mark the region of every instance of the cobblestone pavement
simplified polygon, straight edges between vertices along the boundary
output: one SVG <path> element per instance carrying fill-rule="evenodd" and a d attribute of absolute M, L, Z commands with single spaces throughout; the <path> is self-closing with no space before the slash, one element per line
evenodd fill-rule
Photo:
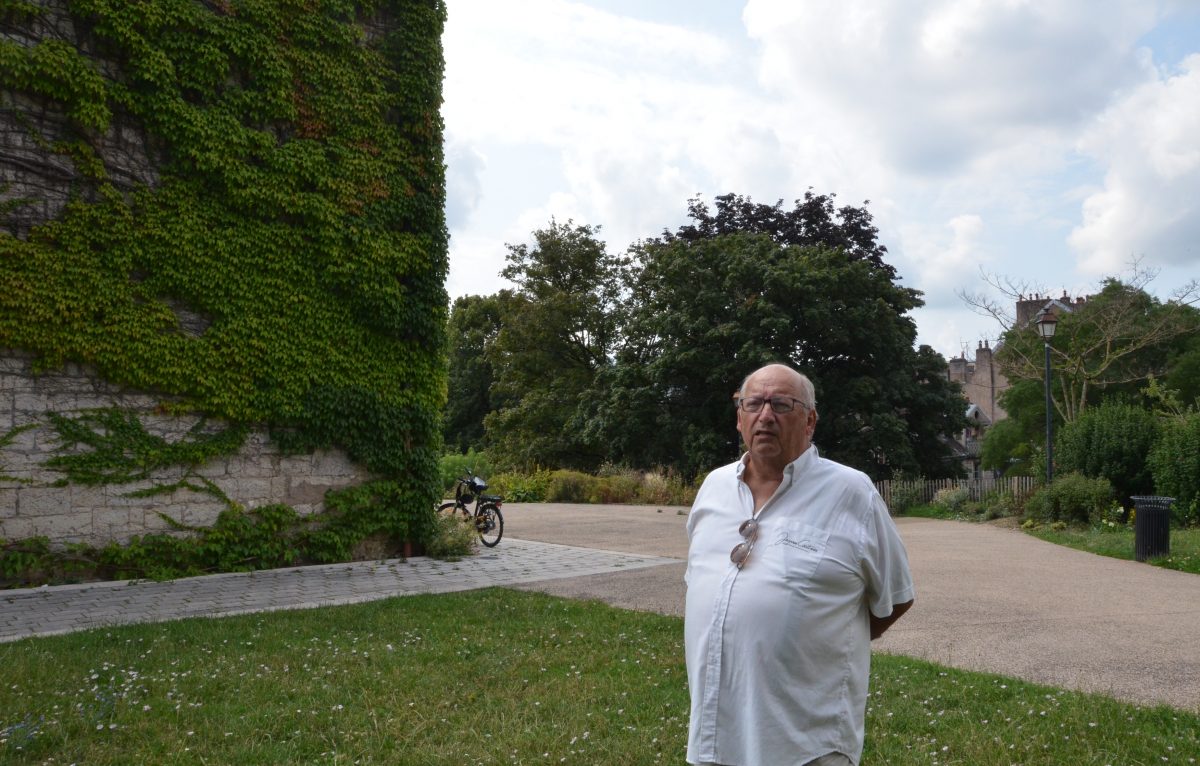
<path fill-rule="evenodd" d="M 95 583 L 0 591 L 0 643 L 30 636 L 60 634 L 89 628 L 201 616 L 220 616 L 285 609 L 295 609 L 364 602 L 393 596 L 459 591 L 498 585 L 510 585 L 586 575 L 605 574 L 679 563 L 676 559 L 505 538 L 495 549 L 482 548 L 479 554 L 455 563 L 419 557 L 372 562 L 362 562 L 196 577 L 164 582 L 137 581 Z"/>

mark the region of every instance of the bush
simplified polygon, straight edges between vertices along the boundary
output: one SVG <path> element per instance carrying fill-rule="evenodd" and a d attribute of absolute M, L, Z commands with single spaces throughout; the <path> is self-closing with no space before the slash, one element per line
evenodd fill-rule
<path fill-rule="evenodd" d="M 508 502 L 545 502 L 547 497 L 552 473 L 548 471 L 537 471 L 531 474 L 508 472 L 497 474 L 489 480 L 489 493 L 501 494 Z"/>
<path fill-rule="evenodd" d="M 485 453 L 476 451 L 472 448 L 465 454 L 447 454 L 442 456 L 439 461 L 439 469 L 443 490 L 448 493 L 452 491 L 458 479 L 470 472 L 487 479 L 491 471 L 491 464 Z"/>
<path fill-rule="evenodd" d="M 647 504 L 682 505 L 691 505 L 694 501 L 699 485 L 689 486 L 676 474 L 672 472 L 648 472 L 641 475 L 636 502 Z"/>
<path fill-rule="evenodd" d="M 459 514 L 442 513 L 437 515 L 433 533 L 425 544 L 425 553 L 432 558 L 452 561 L 474 553 L 478 546 L 479 534 L 472 521 Z"/>
<path fill-rule="evenodd" d="M 637 501 L 641 487 L 641 478 L 638 472 L 630 470 L 626 470 L 622 472 L 599 477 L 595 480 L 589 502 L 624 504 Z"/>
<path fill-rule="evenodd" d="M 1200 412 L 1191 412 L 1185 416 L 1171 420 L 1163 429 L 1162 436 L 1151 452 L 1148 461 L 1153 478 L 1156 493 L 1176 498 L 1175 509 L 1182 512 L 1183 516 L 1195 519 L 1194 509 L 1200 502 Z"/>
<path fill-rule="evenodd" d="M 551 473 L 545 496 L 547 502 L 583 503 L 590 502 L 597 485 L 605 480 L 598 479 L 582 472 L 567 470 L 559 470 Z"/>
<path fill-rule="evenodd" d="M 1064 474 L 1077 472 L 1089 477 L 1109 479 L 1118 496 L 1122 498 L 1153 493 L 1155 486 L 1146 460 L 1158 438 L 1160 427 L 1158 418 L 1150 411 L 1136 406 L 1115 402 L 1108 402 L 1087 410 L 1076 420 L 1063 426 L 1056 440 L 1055 458 L 1058 469 Z"/>
<path fill-rule="evenodd" d="M 981 514 L 985 520 L 991 520 L 1001 518 L 1019 516 L 1023 511 L 1023 506 L 1019 498 L 1010 492 L 997 492 L 986 497 L 981 503 Z"/>
<path fill-rule="evenodd" d="M 959 513 L 963 512 L 969 499 L 969 491 L 964 487 L 957 487 L 953 488 L 945 488 L 938 491 L 935 495 L 931 503 L 935 507 L 949 513 Z"/>
<path fill-rule="evenodd" d="M 923 480 L 902 480 L 898 479 L 892 481 L 891 494 L 891 513 L 896 514 L 902 514 L 917 506 L 922 504 Z"/>
<path fill-rule="evenodd" d="M 1033 494 L 1026 503 L 1025 511 L 1029 517 L 1040 522 L 1058 521 L 1082 524 L 1098 524 L 1113 501 L 1113 487 L 1107 479 L 1086 477 L 1076 472 L 1059 477 Z"/>

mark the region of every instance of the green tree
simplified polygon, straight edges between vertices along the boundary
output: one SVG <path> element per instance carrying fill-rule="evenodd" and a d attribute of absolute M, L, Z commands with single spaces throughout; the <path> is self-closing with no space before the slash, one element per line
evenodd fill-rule
<path fill-rule="evenodd" d="M 1045 461 L 1045 403 L 1043 382 L 1034 380 L 1019 380 L 999 395 L 999 403 L 1009 416 L 1000 420 L 987 430 L 984 436 L 981 453 L 981 467 L 988 470 L 999 470 L 1008 475 L 1044 475 Z"/>
<path fill-rule="evenodd" d="M 1200 412 L 1192 410 L 1184 414 L 1171 418 L 1164 424 L 1162 436 L 1151 452 L 1148 460 L 1157 493 L 1173 497 L 1176 501 L 1174 509 L 1176 517 L 1194 524 L 1200 521 Z"/>
<path fill-rule="evenodd" d="M 1056 438 L 1055 452 L 1056 472 L 1077 472 L 1089 477 L 1107 479 L 1124 502 L 1134 495 L 1153 494 L 1154 486 L 1147 458 L 1159 434 L 1159 421 L 1151 411 L 1132 404 L 1110 401 L 1091 408 L 1061 429 Z"/>
<path fill-rule="evenodd" d="M 494 409 L 485 419 L 487 441 L 500 464 L 524 467 L 541 466 L 592 469 L 603 459 L 604 450 L 585 434 L 580 406 L 582 394 L 591 388 L 598 372 L 610 365 L 620 326 L 618 307 L 625 260 L 608 254 L 596 227 L 551 221 L 548 228 L 533 232 L 534 245 L 508 245 L 507 265 L 501 274 L 516 285 L 516 290 L 501 304 L 501 325 L 489 355 L 495 376 L 490 396 Z"/>
<path fill-rule="evenodd" d="M 929 348 L 914 350 L 915 326 L 907 313 L 921 304 L 918 291 L 895 285 L 890 272 L 839 248 L 783 246 L 766 234 L 719 234 L 709 237 L 665 237 L 636 248 L 638 270 L 631 284 L 630 316 L 616 366 L 604 371 L 592 395 L 588 433 L 610 448 L 609 459 L 637 465 L 669 465 L 690 476 L 736 457 L 739 452 L 732 397 L 743 376 L 762 363 L 784 360 L 810 375 L 816 387 L 821 421 L 815 438 L 824 454 L 881 477 L 903 469 L 931 476 L 955 475 L 959 470 L 942 438 L 962 425 L 963 400 L 957 386 L 946 379 L 944 361 Z"/>
<path fill-rule="evenodd" d="M 1101 291 L 1073 311 L 1058 316 L 1058 329 L 1051 343 L 1053 404 L 1064 422 L 1069 423 L 1083 414 L 1089 406 L 1108 396 L 1133 394 L 1144 381 L 1167 372 L 1171 355 L 1200 328 L 1200 314 L 1187 303 L 1195 296 L 1196 285 L 1189 285 L 1170 301 L 1161 302 L 1143 289 L 1151 277 L 1136 272 L 1130 284 L 1111 278 L 1106 280 Z M 1044 375 L 1044 346 L 1034 326 L 1008 328 L 996 358 L 1009 380 L 1042 380 Z"/>
<path fill-rule="evenodd" d="M 510 291 L 491 296 L 462 296 L 453 302 L 448 323 L 448 357 L 449 363 L 448 398 L 443 420 L 443 440 L 446 447 L 462 453 L 472 448 L 481 449 L 484 445 L 484 418 L 492 410 L 490 390 L 495 379 L 489 355 L 500 329 L 502 306 L 506 299 L 511 299 Z"/>

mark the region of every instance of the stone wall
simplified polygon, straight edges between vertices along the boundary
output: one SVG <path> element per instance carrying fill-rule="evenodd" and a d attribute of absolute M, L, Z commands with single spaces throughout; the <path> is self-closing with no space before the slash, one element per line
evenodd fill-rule
<path fill-rule="evenodd" d="M 0 350 L 0 440 L 8 434 L 10 442 L 0 447 L 0 538 L 13 540 L 42 535 L 58 543 L 124 541 L 135 535 L 166 531 L 172 528 L 159 514 L 191 526 L 209 526 L 228 504 L 211 493 L 182 489 L 148 497 L 129 497 L 129 492 L 176 483 L 186 475 L 182 466 L 155 472 L 149 479 L 130 484 L 95 486 L 61 485 L 64 475 L 44 465 L 63 448 L 47 416 L 48 411 L 70 416 L 92 409 L 115 407 L 137 413 L 147 431 L 173 442 L 185 438 L 198 422 L 198 417 L 161 414 L 164 398 L 127 390 L 105 383 L 80 366 L 39 374 L 34 373 L 31 358 L 18 352 Z M 270 503 L 286 503 L 305 515 L 322 509 L 325 491 L 361 483 L 370 477 L 338 450 L 320 451 L 310 455 L 281 455 L 263 432 L 252 432 L 236 454 L 213 460 L 193 471 L 195 479 L 208 479 L 232 501 L 251 508 Z"/>

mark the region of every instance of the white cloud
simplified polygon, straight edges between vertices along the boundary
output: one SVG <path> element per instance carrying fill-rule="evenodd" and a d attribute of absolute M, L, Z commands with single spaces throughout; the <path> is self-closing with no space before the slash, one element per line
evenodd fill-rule
<path fill-rule="evenodd" d="M 451 140 L 446 144 L 446 210 L 447 226 L 452 230 L 465 227 L 480 203 L 483 194 L 481 176 L 486 166 L 486 160 L 473 146 Z"/>
<path fill-rule="evenodd" d="M 848 123 L 860 126 L 863 133 L 849 138 L 877 145 L 883 159 L 903 172 L 934 175 L 958 172 L 996 152 L 1011 152 L 1011 146 L 1067 140 L 1067 132 L 1107 103 L 1113 89 L 1137 83 L 1147 76 L 1146 63 L 1129 55 L 1134 43 L 1160 16 L 1153 3 L 1082 0 L 1035 2 L 980 0 L 927 0 L 904 3 L 879 3 L 872 0 L 845 0 L 797 3 L 786 0 L 750 0 L 744 13 L 749 34 L 763 43 L 761 76 L 766 84 L 789 97 L 805 99 L 819 109 L 845 113 Z"/>
<path fill-rule="evenodd" d="M 953 297 L 953 291 L 980 280 L 978 266 L 987 260 L 982 254 L 985 229 L 984 220 L 978 214 L 962 214 L 954 217 L 939 227 L 931 227 L 915 224 L 901 227 L 901 240 L 906 255 L 905 260 L 911 263 L 916 271 L 916 283 L 926 294 L 927 301 L 931 306 L 957 303 L 958 299 Z"/>
<path fill-rule="evenodd" d="M 1090 195 L 1083 203 L 1083 222 L 1071 232 L 1070 242 L 1079 255 L 1081 267 L 1090 274 L 1112 274 L 1127 266 L 1132 258 L 1145 256 L 1148 264 L 1200 265 L 1200 55 L 1192 55 L 1184 61 L 1179 72 L 1140 87 L 1112 106 L 1080 140 L 1080 151 L 1108 162 L 1103 188 Z"/>

